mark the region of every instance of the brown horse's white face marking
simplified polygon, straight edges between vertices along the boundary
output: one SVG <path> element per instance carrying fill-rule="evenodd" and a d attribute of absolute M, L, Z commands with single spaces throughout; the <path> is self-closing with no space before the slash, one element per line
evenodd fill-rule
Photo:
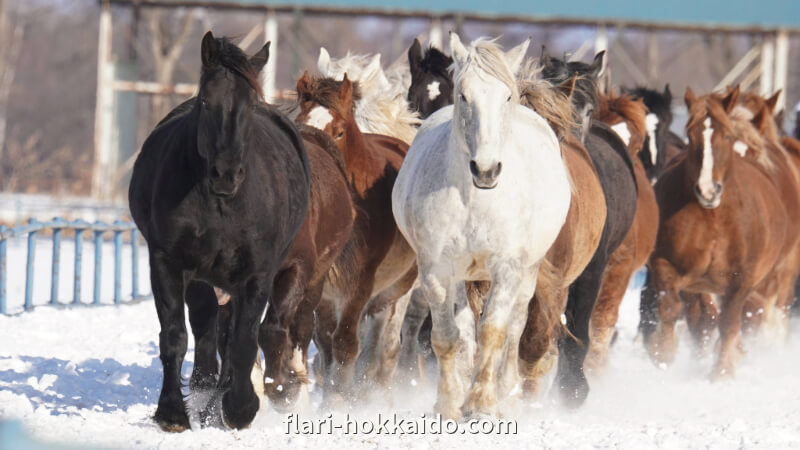
<path fill-rule="evenodd" d="M 306 124 L 315 128 L 325 131 L 327 126 L 333 121 L 333 117 L 327 108 L 317 105 L 310 111 L 306 120 Z"/>
<path fill-rule="evenodd" d="M 622 140 L 626 147 L 630 146 L 631 134 L 628 126 L 626 122 L 623 121 L 616 124 L 611 127 Z"/>
<path fill-rule="evenodd" d="M 428 98 L 432 101 L 439 97 L 440 94 L 441 96 L 440 88 L 439 90 L 440 82 L 438 81 L 434 81 L 427 85 Z"/>
<path fill-rule="evenodd" d="M 711 139 L 713 131 L 711 118 L 706 118 L 703 123 L 704 129 L 702 133 L 703 138 L 702 161 L 698 183 L 698 188 L 702 196 L 713 204 L 715 195 L 715 184 L 713 180 L 713 168 L 714 164 L 713 149 Z M 717 198 L 714 207 L 719 204 L 719 199 Z"/>

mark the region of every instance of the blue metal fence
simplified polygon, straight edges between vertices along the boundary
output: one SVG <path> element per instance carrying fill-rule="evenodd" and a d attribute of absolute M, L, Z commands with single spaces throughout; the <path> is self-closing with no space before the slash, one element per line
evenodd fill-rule
<path fill-rule="evenodd" d="M 114 221 L 113 225 L 101 222 L 89 223 L 81 220 L 67 221 L 58 218 L 48 222 L 40 222 L 31 218 L 26 225 L 10 228 L 0 225 L 0 314 L 7 315 L 7 242 L 10 237 L 27 236 L 27 251 L 24 308 L 27 312 L 33 308 L 34 266 L 36 251 L 36 236 L 39 231 L 52 230 L 52 256 L 50 305 L 60 305 L 58 289 L 60 272 L 61 234 L 64 229 L 74 229 L 74 272 L 72 304 L 81 304 L 82 259 L 83 255 L 82 248 L 84 231 L 94 232 L 94 276 L 93 305 L 101 304 L 102 256 L 103 235 L 107 233 L 113 233 L 114 255 L 114 277 L 113 304 L 119 304 L 123 299 L 121 289 L 123 234 L 130 233 L 132 290 L 131 295 L 132 300 L 150 297 L 151 294 L 143 295 L 139 294 L 139 234 L 135 225 L 131 222 Z"/>

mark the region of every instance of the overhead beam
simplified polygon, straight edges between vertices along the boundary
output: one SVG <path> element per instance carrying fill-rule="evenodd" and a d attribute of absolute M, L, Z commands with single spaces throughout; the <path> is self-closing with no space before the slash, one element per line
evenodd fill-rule
<path fill-rule="evenodd" d="M 760 48 L 757 46 L 750 49 L 731 69 L 717 84 L 714 88 L 714 91 L 718 91 L 723 89 L 727 86 L 730 85 L 749 67 L 752 62 L 756 60 L 761 52 Z"/>
<path fill-rule="evenodd" d="M 440 20 L 454 20 L 459 16 L 468 21 L 534 24 L 592 26 L 608 23 L 618 24 L 631 29 L 684 31 L 689 32 L 712 31 L 720 33 L 761 33 L 775 30 L 775 27 L 723 25 L 719 24 L 703 24 L 674 22 L 601 20 L 548 16 L 540 16 L 489 14 L 461 12 L 437 12 L 418 10 L 355 7 L 351 8 L 336 8 L 320 6 L 289 4 L 257 4 L 245 2 L 222 2 L 210 0 L 110 0 L 113 4 L 131 6 L 170 8 L 197 7 L 219 10 L 241 10 L 262 11 L 273 10 L 279 13 L 293 13 L 300 10 L 306 15 L 348 16 L 366 15 L 370 16 L 432 19 L 437 16 Z M 786 32 L 792 34 L 800 33 L 800 28 L 787 28 Z"/>

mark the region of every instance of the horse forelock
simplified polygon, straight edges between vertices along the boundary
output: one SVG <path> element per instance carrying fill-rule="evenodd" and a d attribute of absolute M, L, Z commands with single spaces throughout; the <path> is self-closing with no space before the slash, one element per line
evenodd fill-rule
<path fill-rule="evenodd" d="M 217 56 L 219 65 L 245 80 L 256 92 L 259 99 L 264 100 L 264 95 L 259 79 L 259 73 L 252 65 L 247 55 L 235 44 L 227 37 L 216 38 L 220 45 L 219 52 Z"/>
<path fill-rule="evenodd" d="M 361 99 L 361 92 L 358 82 L 352 82 L 352 102 L 348 105 L 343 105 L 341 101 L 340 91 L 343 81 L 338 81 L 331 77 L 311 77 L 307 84 L 307 89 L 300 93 L 306 96 L 308 100 L 318 104 L 342 117 L 354 117 L 355 107 L 356 103 Z M 300 95 L 298 100 L 301 100 Z"/>
<path fill-rule="evenodd" d="M 489 39 L 485 37 L 480 37 L 472 42 L 468 48 L 468 54 L 467 59 L 463 65 L 459 66 L 454 65 L 453 78 L 456 85 L 460 83 L 461 80 L 470 69 L 476 69 L 500 81 L 508 87 L 512 94 L 512 100 L 517 101 L 519 97 L 519 90 L 514 76 L 505 58 L 505 55 L 501 47 L 496 42 L 497 38 L 493 39 Z"/>
<path fill-rule="evenodd" d="M 672 110 L 671 99 L 662 93 L 655 90 L 640 86 L 638 86 L 631 90 L 627 91 L 629 95 L 642 100 L 649 111 L 659 117 L 659 121 L 671 121 L 672 115 Z"/>
<path fill-rule="evenodd" d="M 420 68 L 425 72 L 437 75 L 446 79 L 450 79 L 450 68 L 453 63 L 453 59 L 435 47 L 428 47 L 420 63 Z"/>
<path fill-rule="evenodd" d="M 621 94 L 616 96 L 611 93 L 607 96 L 598 93 L 598 102 L 595 111 L 596 116 L 599 120 L 603 121 L 605 117 L 611 117 L 615 116 L 629 125 L 643 138 L 647 135 L 647 130 L 646 121 L 647 109 L 644 104 L 640 99 L 634 100 L 629 94 Z"/>

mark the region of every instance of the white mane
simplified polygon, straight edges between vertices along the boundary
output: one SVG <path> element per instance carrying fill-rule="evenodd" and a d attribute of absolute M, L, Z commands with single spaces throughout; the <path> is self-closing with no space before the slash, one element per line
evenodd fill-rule
<path fill-rule="evenodd" d="M 411 111 L 406 98 L 405 83 L 402 64 L 393 64 L 388 77 L 380 65 L 380 54 L 370 55 L 359 55 L 348 52 L 345 57 L 337 60 L 331 58 L 325 49 L 321 47 L 318 68 L 323 75 L 339 80 L 343 79 L 345 72 L 352 81 L 358 82 L 362 98 L 356 103 L 355 116 L 359 128 L 364 132 L 392 136 L 410 144 L 416 134 L 416 127 L 421 121 L 416 113 Z"/>

